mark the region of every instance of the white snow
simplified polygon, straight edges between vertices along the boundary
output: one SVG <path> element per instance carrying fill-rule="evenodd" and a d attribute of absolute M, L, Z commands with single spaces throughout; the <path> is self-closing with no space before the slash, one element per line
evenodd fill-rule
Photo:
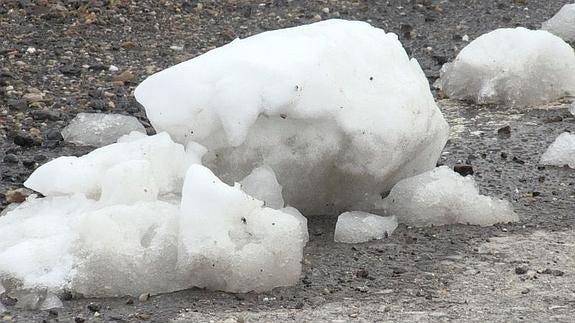
<path fill-rule="evenodd" d="M 51 293 L 48 292 L 45 298 L 42 302 L 39 307 L 40 310 L 48 310 L 58 308 L 62 308 L 64 307 L 62 302 L 61 301 L 55 294 Z"/>
<path fill-rule="evenodd" d="M 442 69 L 440 78 L 436 84 L 445 94 L 451 98 L 470 101 L 481 104 L 500 104 L 520 106 L 536 105 L 552 101 L 575 92 L 575 52 L 570 46 L 558 37 L 541 30 L 535 31 L 522 28 L 509 29 L 503 28 L 485 34 L 474 40 L 461 51 L 453 62 L 445 65 Z"/>
<path fill-rule="evenodd" d="M 567 132 L 564 132 L 557 137 L 555 141 L 551 144 L 542 156 L 540 160 L 540 164 L 545 165 L 555 166 L 562 167 L 566 165 L 572 168 L 575 168 L 575 135 Z"/>
<path fill-rule="evenodd" d="M 137 133 L 120 138 L 118 143 L 97 149 L 82 157 L 62 157 L 39 167 L 25 184 L 43 194 L 45 198 L 32 197 L 0 218 L 0 277 L 18 280 L 21 290 L 46 290 L 51 293 L 66 289 L 88 296 L 103 297 L 168 292 L 196 286 L 235 292 L 263 291 L 297 283 L 300 274 L 303 249 L 307 241 L 307 220 L 294 208 L 283 208 L 281 189 L 270 169 L 256 169 L 245 181 L 279 210 L 264 207 L 264 202 L 243 193 L 240 183 L 233 187 L 223 183 L 205 167 L 197 165 L 206 149 L 196 143 L 189 143 L 186 148 L 171 141 L 169 134 L 163 133 L 150 137 Z M 35 293 L 27 292 L 18 306 L 25 308 L 59 307 L 58 301 L 48 293 L 45 299 Z"/>
<path fill-rule="evenodd" d="M 334 236 L 334 242 L 353 243 L 360 243 L 384 238 L 390 235 L 398 226 L 397 220 L 395 216 L 381 216 L 364 212 L 355 211 L 353 212 L 346 212 L 338 216 Z"/>
<path fill-rule="evenodd" d="M 463 177 L 446 166 L 441 166 L 431 171 L 403 180 L 396 184 L 380 206 L 389 215 L 395 215 L 400 223 L 416 226 L 440 225 L 460 223 L 486 226 L 498 223 L 516 222 L 518 218 L 509 202 L 485 196 L 480 194 L 474 180 L 471 176 Z"/>
<path fill-rule="evenodd" d="M 267 32 L 239 40 L 148 77 L 135 91 L 136 99 L 145 106 L 148 117 L 157 131 L 167 131 L 179 142 L 195 141 L 209 148 L 203 162 L 228 184 L 240 181 L 255 168 L 266 165 L 272 168 L 282 186 L 284 201 L 306 214 L 336 213 L 343 209 L 360 210 L 371 209 L 382 192 L 386 192 L 399 180 L 433 168 L 447 139 L 448 127 L 430 92 L 428 82 L 417 61 L 409 58 L 396 36 L 362 22 L 338 20 L 329 20 L 309 25 Z"/>
<path fill-rule="evenodd" d="M 184 175 L 189 165 L 200 162 L 202 152 L 200 148 L 193 147 L 186 151 L 182 145 L 173 142 L 168 134 L 162 133 L 150 137 L 137 133 L 133 133 L 128 136 L 121 138 L 118 143 L 99 148 L 82 157 L 60 157 L 41 166 L 32 174 L 24 184 L 27 187 L 48 196 L 82 193 L 91 198 L 99 199 L 100 195 L 108 199 L 118 198 L 122 200 L 145 197 L 153 199 L 158 193 L 180 192 Z"/>
<path fill-rule="evenodd" d="M 122 136 L 130 133 L 134 131 L 146 133 L 144 126 L 134 117 L 117 114 L 80 113 L 70 122 L 70 124 L 62 130 L 62 135 L 65 141 L 76 144 L 81 145 L 99 147 L 114 143 Z"/>
<path fill-rule="evenodd" d="M 542 23 L 542 29 L 550 32 L 562 38 L 563 40 L 571 42 L 575 41 L 575 4 L 566 4 L 561 8 L 559 12 L 550 19 Z"/>
<path fill-rule="evenodd" d="M 263 166 L 255 169 L 246 177 L 240 182 L 242 190 L 247 194 L 255 198 L 265 202 L 265 206 L 276 209 L 281 209 L 285 205 L 282 194 L 282 187 L 277 181 L 274 171 L 271 168 Z"/>
<path fill-rule="evenodd" d="M 247 195 L 241 190 L 239 185 L 232 187 L 223 183 L 208 169 L 199 165 L 192 165 L 188 171 L 182 194 L 180 224 L 181 254 L 178 267 L 187 269 L 190 283 L 195 286 L 231 292 L 265 291 L 275 287 L 294 285 L 299 279 L 304 246 L 307 241 L 307 227 L 299 217 L 287 212 L 264 207 L 263 202 Z"/>

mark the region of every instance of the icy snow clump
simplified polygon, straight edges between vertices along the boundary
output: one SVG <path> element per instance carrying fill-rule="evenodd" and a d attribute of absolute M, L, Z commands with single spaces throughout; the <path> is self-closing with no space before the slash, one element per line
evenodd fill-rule
<path fill-rule="evenodd" d="M 9 287 L 10 293 L 22 293 L 18 307 L 35 308 L 61 306 L 51 294 L 66 289 L 88 296 L 103 297 L 168 292 L 196 286 L 234 292 L 263 291 L 276 287 L 295 284 L 299 279 L 303 249 L 307 239 L 307 220 L 294 208 L 282 208 L 280 187 L 270 169 L 261 168 L 244 180 L 259 194 L 280 210 L 264 207 L 264 202 L 245 194 L 239 185 L 231 187 L 223 183 L 205 167 L 198 165 L 205 148 L 191 142 L 186 148 L 173 142 L 165 132 L 150 137 L 137 133 L 120 138 L 118 143 L 97 149 L 82 157 L 61 157 L 42 166 L 31 175 L 25 185 L 44 194 L 45 199 L 32 196 L 0 219 L 0 281 L 17 281 Z M 43 300 L 41 295 L 30 291 L 45 290 L 49 292 Z"/>
<path fill-rule="evenodd" d="M 227 45 L 148 77 L 135 91 L 136 98 L 145 108 L 149 119 L 158 131 L 167 131 L 180 143 L 195 141 L 210 149 L 202 161 L 229 185 L 238 182 L 258 167 L 266 165 L 273 169 L 282 188 L 284 201 L 307 214 L 336 213 L 343 209 L 368 210 L 398 181 L 433 168 L 447 139 L 448 127 L 430 92 L 428 82 L 417 61 L 409 58 L 396 36 L 362 22 L 338 20 L 329 20 L 309 25 L 267 32 L 241 40 L 236 40 Z"/>
<path fill-rule="evenodd" d="M 278 183 L 274 172 L 271 168 L 263 166 L 255 169 L 246 177 L 240 181 L 241 187 L 244 192 L 249 195 L 265 202 L 265 206 L 276 209 L 283 208 L 285 204 L 282 195 L 282 186 Z"/>
<path fill-rule="evenodd" d="M 444 165 L 431 171 L 403 180 L 396 184 L 381 205 L 386 214 L 397 216 L 398 222 L 416 226 L 441 225 L 459 223 L 486 226 L 497 223 L 518 222 L 518 217 L 514 212 L 509 202 L 488 197 L 480 194 L 473 178 L 468 176 L 464 177 Z"/>
<path fill-rule="evenodd" d="M 556 138 L 557 139 L 553 142 L 542 156 L 539 162 L 543 165 L 546 165 L 562 167 L 566 165 L 572 168 L 575 168 L 575 135 L 567 132 L 564 132 Z"/>
<path fill-rule="evenodd" d="M 575 54 L 573 48 L 558 37 L 544 31 L 535 31 L 522 28 L 509 29 L 503 28 L 485 34 L 473 41 L 462 50 L 453 62 L 445 65 L 442 69 L 440 78 L 436 84 L 451 98 L 470 101 L 481 104 L 501 104 L 523 106 L 542 104 L 575 93 Z"/>
<path fill-rule="evenodd" d="M 356 211 L 351 212 L 346 212 L 338 216 L 334 236 L 335 242 L 352 243 L 360 243 L 384 238 L 390 235 L 398 226 L 397 220 L 395 216 L 381 216 L 364 212 Z"/>
<path fill-rule="evenodd" d="M 70 122 L 70 123 L 69 125 L 62 130 L 62 135 L 65 141 L 81 145 L 99 147 L 115 143 L 121 136 L 126 135 L 134 131 L 146 134 L 144 126 L 134 117 L 117 114 L 80 113 Z"/>
<path fill-rule="evenodd" d="M 192 165 L 188 171 L 183 189 L 180 220 L 181 255 L 178 266 L 188 273 L 185 277 L 194 286 L 231 292 L 265 291 L 274 287 L 295 285 L 299 279 L 304 246 L 307 241 L 307 224 L 297 215 L 291 215 L 292 209 L 287 212 L 264 207 L 263 202 L 248 195 L 241 190 L 240 185 L 232 187 L 223 183 L 208 169 L 199 165 Z"/>
<path fill-rule="evenodd" d="M 575 4 L 565 4 L 560 10 L 557 14 L 550 19 L 542 23 L 542 29 L 550 32 L 566 41 L 571 42 L 575 42 Z"/>

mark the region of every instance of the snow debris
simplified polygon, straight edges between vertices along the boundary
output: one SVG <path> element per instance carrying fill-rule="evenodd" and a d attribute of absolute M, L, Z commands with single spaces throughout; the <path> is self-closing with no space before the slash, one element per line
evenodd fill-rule
<path fill-rule="evenodd" d="M 416 226 L 441 225 L 458 223 L 487 226 L 497 223 L 518 222 L 518 217 L 514 212 L 509 202 L 488 197 L 480 194 L 474 180 L 471 176 L 463 177 L 446 166 L 442 166 L 433 170 L 401 181 L 393 187 L 389 195 L 383 201 L 380 206 L 388 215 L 395 215 L 400 223 Z"/>
<path fill-rule="evenodd" d="M 542 29 L 548 31 L 553 34 L 561 38 L 566 41 L 571 42 L 575 42 L 575 4 L 566 4 L 561 8 L 557 14 L 550 19 L 542 23 Z"/>
<path fill-rule="evenodd" d="M 62 308 L 64 307 L 62 302 L 61 301 L 55 294 L 51 293 L 48 292 L 45 298 L 42 302 L 39 307 L 40 310 L 48 310 L 58 308 Z"/>
<path fill-rule="evenodd" d="M 535 31 L 522 28 L 501 28 L 483 35 L 473 41 L 462 50 L 453 62 L 443 66 L 440 79 L 435 84 L 450 98 L 470 101 L 481 104 L 501 104 L 519 106 L 526 106 L 546 103 L 570 94 L 575 94 L 575 52 L 570 46 L 558 37 L 541 30 Z"/>
<path fill-rule="evenodd" d="M 567 132 L 563 132 L 565 133 L 560 134 L 556 139 L 549 147 L 542 156 L 540 160 L 540 164 L 545 165 L 562 167 L 566 165 L 572 168 L 575 168 L 575 135 Z"/>
<path fill-rule="evenodd" d="M 122 136 L 130 133 L 134 131 L 146 133 L 144 126 L 134 117 L 117 114 L 80 113 L 70 122 L 70 124 L 62 130 L 62 135 L 65 141 L 76 144 L 81 145 L 99 147 L 114 143 Z"/>
<path fill-rule="evenodd" d="M 346 212 L 338 216 L 334 236 L 335 242 L 352 243 L 360 243 L 384 238 L 390 235 L 398 226 L 397 220 L 395 216 L 381 216 L 364 212 L 355 211 L 353 212 Z"/>
<path fill-rule="evenodd" d="M 157 131 L 167 131 L 179 142 L 195 141 L 209 148 L 203 163 L 228 184 L 237 183 L 255 168 L 265 165 L 272 168 L 282 186 L 284 201 L 306 214 L 336 214 L 342 210 L 368 210 L 398 181 L 433 168 L 447 139 L 448 127 L 429 90 L 428 82 L 417 61 L 409 58 L 396 35 L 357 21 L 330 20 L 308 25 L 262 33 L 242 40 L 236 40 L 222 47 L 148 77 L 135 91 L 136 98 L 145 108 L 148 117 Z"/>

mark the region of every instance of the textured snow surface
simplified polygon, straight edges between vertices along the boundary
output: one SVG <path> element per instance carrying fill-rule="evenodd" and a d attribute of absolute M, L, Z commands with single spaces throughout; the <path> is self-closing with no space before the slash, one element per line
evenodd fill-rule
<path fill-rule="evenodd" d="M 469 176 L 463 177 L 446 166 L 442 166 L 428 172 L 403 180 L 396 184 L 381 205 L 386 214 L 397 216 L 398 222 L 416 226 L 440 225 L 460 223 L 486 226 L 498 223 L 516 222 L 518 218 L 509 202 L 485 196 L 480 194 L 473 178 Z"/>
<path fill-rule="evenodd" d="M 338 216 L 334 236 L 335 242 L 352 243 L 360 243 L 384 238 L 390 235 L 397 228 L 398 224 L 397 220 L 395 216 L 381 216 L 364 212 L 356 211 L 351 212 L 346 212 Z"/>
<path fill-rule="evenodd" d="M 63 157 L 47 163 L 36 170 L 25 184 L 47 196 L 41 199 L 33 196 L 0 218 L 0 282 L 18 282 L 7 286 L 10 293 L 35 290 L 57 292 L 65 289 L 88 296 L 119 296 L 166 292 L 198 286 L 227 291 L 264 291 L 275 287 L 295 284 L 299 278 L 303 248 L 307 240 L 307 221 L 296 209 L 279 206 L 280 210 L 264 207 L 264 202 L 245 194 L 239 185 L 232 187 L 223 183 L 208 169 L 198 164 L 205 149 L 191 142 L 186 148 L 172 141 L 165 132 L 151 137 L 134 133 L 120 139 L 118 143 L 97 149 L 82 158 Z M 271 171 L 261 168 L 244 181 L 258 184 L 257 191 L 266 193 L 272 204 L 281 200 L 281 189 Z M 60 305 L 51 295 L 27 292 L 20 297 L 19 306 L 32 309 Z"/>
<path fill-rule="evenodd" d="M 268 290 L 272 287 L 295 285 L 299 279 L 303 249 L 307 241 L 307 224 L 297 216 L 263 206 L 263 202 L 252 197 L 243 192 L 238 184 L 234 188 L 223 183 L 208 169 L 199 165 L 193 165 L 188 171 L 182 195 L 181 214 L 179 221 L 182 253 L 179 262 L 179 267 L 189 271 L 189 280 L 195 286 L 235 292 L 262 291 Z"/>
<path fill-rule="evenodd" d="M 282 194 L 282 187 L 277 181 L 274 171 L 271 168 L 263 166 L 255 169 L 246 177 L 240 182 L 242 190 L 247 194 L 255 198 L 265 202 L 265 206 L 276 209 L 281 209 L 285 205 Z"/>
<path fill-rule="evenodd" d="M 544 31 L 535 31 L 522 28 L 509 29 L 503 28 L 485 34 L 474 40 L 461 51 L 453 62 L 445 65 L 442 69 L 440 78 L 436 84 L 451 98 L 471 101 L 480 104 L 500 104 L 522 106 L 541 104 L 575 93 L 575 54 L 573 48 L 558 37 Z"/>
<path fill-rule="evenodd" d="M 566 165 L 572 168 L 575 168 L 575 135 L 567 132 L 564 132 L 556 138 L 556 139 L 549 147 L 542 156 L 539 162 L 544 165 L 557 166 L 562 167 Z"/>
<path fill-rule="evenodd" d="M 110 144 L 115 143 L 121 136 L 126 135 L 134 131 L 142 133 L 147 133 L 144 127 L 135 117 L 116 114 L 79 113 L 61 133 L 65 141 L 81 145 L 99 147 Z"/>
<path fill-rule="evenodd" d="M 575 4 L 565 4 L 560 10 L 557 14 L 550 19 L 542 23 L 542 29 L 550 32 L 566 41 L 573 42 L 575 41 Z"/>
<path fill-rule="evenodd" d="M 431 94 L 426 77 L 415 59 L 410 59 L 395 35 L 361 22 L 338 20 L 329 20 L 314 24 L 262 33 L 242 40 L 236 40 L 227 45 L 148 77 L 135 91 L 136 98 L 146 109 L 147 116 L 158 131 L 167 131 L 179 142 L 195 141 L 209 148 L 203 162 L 228 184 L 240 181 L 255 168 L 265 165 L 272 168 L 282 186 L 285 202 L 306 214 L 336 214 L 342 210 L 370 210 L 383 192 L 387 192 L 398 181 L 433 168 L 447 139 L 448 127 Z"/>

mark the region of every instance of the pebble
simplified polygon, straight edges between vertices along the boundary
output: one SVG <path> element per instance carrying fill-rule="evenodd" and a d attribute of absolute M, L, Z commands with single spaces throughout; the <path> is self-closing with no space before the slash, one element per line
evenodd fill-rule
<path fill-rule="evenodd" d="M 113 65 L 110 65 L 109 67 L 109 71 L 114 72 L 120 71 L 119 70 L 119 68 Z"/>
<path fill-rule="evenodd" d="M 87 305 L 88 310 L 92 312 L 98 313 L 102 308 L 101 304 L 97 303 L 91 303 Z"/>
<path fill-rule="evenodd" d="M 521 267 L 516 267 L 515 269 L 515 273 L 518 275 L 522 275 L 527 273 L 528 272 L 528 268 L 523 266 L 519 266 Z"/>
<path fill-rule="evenodd" d="M 36 143 L 33 139 L 33 138 L 25 134 L 18 134 L 14 137 L 13 142 L 17 145 L 23 147 L 31 147 L 35 145 Z"/>
<path fill-rule="evenodd" d="M 9 203 L 21 203 L 25 201 L 30 194 L 28 190 L 21 188 L 20 189 L 10 190 L 6 193 L 6 201 Z"/>
<path fill-rule="evenodd" d="M 474 170 L 472 165 L 465 164 L 455 165 L 453 169 L 456 172 L 463 176 L 473 175 L 474 174 Z"/>
<path fill-rule="evenodd" d="M 145 302 L 150 298 L 150 294 L 148 293 L 144 293 L 140 295 L 138 299 L 141 302 Z"/>
<path fill-rule="evenodd" d="M 19 161 L 18 157 L 16 155 L 12 154 L 6 154 L 3 159 L 4 162 L 7 163 L 17 164 Z"/>

